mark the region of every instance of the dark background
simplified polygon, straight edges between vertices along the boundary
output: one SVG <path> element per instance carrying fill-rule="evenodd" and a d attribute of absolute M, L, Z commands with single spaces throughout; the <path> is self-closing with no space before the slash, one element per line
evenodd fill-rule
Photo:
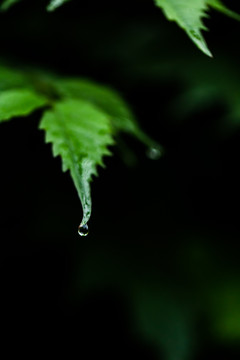
<path fill-rule="evenodd" d="M 169 23 L 150 0 L 119 2 L 100 1 L 83 2 L 73 0 L 52 14 L 45 10 L 46 1 L 23 1 L 7 12 L 0 14 L 0 57 L 13 66 L 35 66 L 65 75 L 88 77 L 117 89 L 131 106 L 144 130 L 164 147 L 164 156 L 156 162 L 147 158 L 145 147 L 130 137 L 122 136 L 118 147 L 112 149 L 115 156 L 105 159 L 106 169 L 99 169 L 99 176 L 92 185 L 93 214 L 89 224 L 90 232 L 88 238 L 80 238 L 77 233 L 77 226 L 81 219 L 81 207 L 69 174 L 61 173 L 61 159 L 52 157 L 50 145 L 44 144 L 44 133 L 37 129 L 41 112 L 36 112 L 29 117 L 1 124 L 0 138 L 1 168 L 0 202 L 1 206 L 1 311 L 2 343 L 8 350 L 34 357 L 39 354 L 88 359 L 103 356 L 110 359 L 130 358 L 179 360 L 220 358 L 235 359 L 240 353 L 240 340 L 239 180 L 240 131 L 237 122 L 233 126 L 222 121 L 226 110 L 220 99 L 181 118 L 172 110 L 174 102 L 183 92 L 185 84 L 171 69 L 178 69 L 179 74 L 185 73 L 188 66 L 197 63 L 206 79 L 216 63 L 219 79 L 234 66 L 238 75 L 240 24 L 211 10 L 211 18 L 204 20 L 211 32 L 204 34 L 215 59 L 207 59 L 175 24 Z M 164 64 L 168 71 L 164 77 L 155 64 Z M 240 12 L 240 5 L 229 0 L 229 8 Z M 132 159 L 133 166 L 127 166 L 123 161 Z"/>

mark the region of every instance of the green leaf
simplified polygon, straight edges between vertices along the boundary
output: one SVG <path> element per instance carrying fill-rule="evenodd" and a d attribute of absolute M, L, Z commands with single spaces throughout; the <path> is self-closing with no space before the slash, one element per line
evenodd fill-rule
<path fill-rule="evenodd" d="M 28 115 L 36 109 L 42 107 L 47 104 L 47 100 L 42 96 L 37 94 L 30 90 L 26 89 L 15 89 L 11 90 L 7 90 L 0 93 L 0 122 L 4 121 L 9 120 L 13 117 L 20 116 L 24 116 Z"/>
<path fill-rule="evenodd" d="M 0 7 L 1 12 L 2 11 L 5 11 L 9 9 L 11 6 L 20 1 L 22 0 L 4 0 Z"/>
<path fill-rule="evenodd" d="M 47 5 L 47 10 L 50 11 L 54 11 L 54 10 L 70 0 L 51 0 L 48 6 Z"/>
<path fill-rule="evenodd" d="M 94 104 L 107 114 L 109 115 L 114 133 L 125 132 L 134 136 L 150 148 L 156 148 L 160 152 L 162 150 L 159 145 L 142 131 L 129 107 L 120 95 L 116 91 L 109 87 L 97 84 L 89 80 L 81 79 L 66 78 L 56 80 L 54 84 L 57 88 L 61 96 L 66 97 L 86 100 Z"/>
<path fill-rule="evenodd" d="M 201 50 L 207 55 L 211 57 L 212 55 L 201 33 L 201 30 L 206 29 L 201 20 L 201 18 L 205 15 L 206 5 L 204 0 L 196 0 L 192 1 L 186 0 L 155 0 L 157 6 L 161 7 L 167 18 L 172 21 L 176 21 L 180 27 L 184 29 L 188 35 L 197 46 Z"/>
<path fill-rule="evenodd" d="M 88 102 L 79 100 L 69 99 L 56 104 L 53 110 L 47 111 L 44 115 L 40 124 L 40 128 L 46 130 L 46 141 L 53 143 L 53 152 L 54 156 L 60 155 L 62 159 L 63 171 L 69 170 L 79 195 L 83 209 L 83 217 L 81 225 L 85 225 L 89 219 L 91 214 L 91 201 L 90 188 L 89 184 L 93 175 L 97 175 L 97 165 L 103 165 L 103 156 L 111 154 L 107 147 L 114 143 L 111 134 L 111 128 L 108 116 L 96 107 Z"/>
<path fill-rule="evenodd" d="M 156 5 L 162 9 L 165 15 L 169 20 L 174 21 L 183 29 L 200 50 L 208 56 L 212 57 L 210 50 L 209 50 L 201 32 L 203 30 L 207 30 L 202 21 L 202 17 L 207 17 L 206 11 L 208 10 L 208 6 L 211 6 L 217 10 L 222 12 L 227 15 L 232 17 L 240 21 L 240 16 L 229 10 L 218 0 L 195 0 L 191 1 L 187 0 L 155 0 Z"/>
<path fill-rule="evenodd" d="M 40 127 L 46 131 L 46 140 L 53 143 L 53 154 L 62 156 L 63 170 L 69 170 L 79 195 L 83 209 L 83 218 L 81 224 L 85 225 L 91 216 L 91 200 L 89 184 L 93 175 L 97 175 L 97 165 L 103 165 L 102 159 L 103 155 L 110 155 L 110 151 L 106 148 L 113 143 L 113 136 L 122 130 L 135 136 L 150 147 L 154 147 L 154 158 L 158 158 L 161 154 L 160 149 L 139 127 L 131 111 L 118 93 L 111 89 L 86 80 L 78 79 L 60 79 L 53 75 L 30 70 L 28 73 L 13 71 L 9 67 L 0 66 L 0 103 L 0 122 L 15 116 L 26 115 L 40 106 L 49 105 L 53 108 L 44 114 Z"/>

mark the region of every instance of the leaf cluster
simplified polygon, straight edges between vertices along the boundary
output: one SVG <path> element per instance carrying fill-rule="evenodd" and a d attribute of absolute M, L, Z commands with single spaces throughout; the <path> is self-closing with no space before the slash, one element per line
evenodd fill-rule
<path fill-rule="evenodd" d="M 133 135 L 149 147 L 157 146 L 140 128 L 132 112 L 120 95 L 109 87 L 97 84 L 89 80 L 74 78 L 62 78 L 52 75 L 44 75 L 40 73 L 26 73 L 1 66 L 0 71 L 1 90 L 0 95 L 0 122 L 6 121 L 16 117 L 26 116 L 38 109 L 43 109 L 43 113 L 39 128 L 46 132 L 46 141 L 52 143 L 54 156 L 61 155 L 63 172 L 69 170 L 83 207 L 83 213 L 82 226 L 88 222 L 91 214 L 91 207 L 90 183 L 93 175 L 97 175 L 97 165 L 103 166 L 103 157 L 112 154 L 108 147 L 114 144 L 114 137 L 120 132 L 125 132 Z"/>
<path fill-rule="evenodd" d="M 161 154 L 161 147 L 148 137 L 140 128 L 132 112 L 120 95 L 112 89 L 82 78 L 61 78 L 57 76 L 38 72 L 27 72 L 15 70 L 5 66 L 0 66 L 0 122 L 6 121 L 14 117 L 25 116 L 37 109 L 43 109 L 43 116 L 39 127 L 46 132 L 46 141 L 53 143 L 53 154 L 61 156 L 64 171 L 69 170 L 83 207 L 83 216 L 82 225 L 86 224 L 90 217 L 91 211 L 90 183 L 93 175 L 97 175 L 97 166 L 103 166 L 103 157 L 111 154 L 109 147 L 114 144 L 114 139 L 119 132 L 125 132 L 134 136 L 152 149 L 151 156 L 155 157 Z M 210 7 L 238 20 L 240 16 L 226 8 L 220 0 L 198 0 L 194 1 L 180 0 L 155 0 L 156 5 L 161 8 L 168 19 L 176 22 L 187 34 L 197 46 L 201 50 L 207 55 L 212 56 L 200 31 L 207 30 L 202 21 Z M 47 11 L 53 11 L 70 0 L 51 0 L 47 7 Z M 21 0 L 4 0 L 1 5 L 1 10 L 6 10 Z M 208 94 L 208 87 L 203 93 Z"/>

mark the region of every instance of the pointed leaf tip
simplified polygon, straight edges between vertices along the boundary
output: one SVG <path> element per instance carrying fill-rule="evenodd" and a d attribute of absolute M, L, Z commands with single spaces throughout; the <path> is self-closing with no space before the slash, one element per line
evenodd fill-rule
<path fill-rule="evenodd" d="M 156 5 L 162 9 L 164 13 L 168 20 L 174 21 L 188 34 L 191 39 L 200 50 L 209 57 L 213 57 L 201 33 L 202 30 L 207 30 L 202 21 L 203 17 L 207 17 L 207 13 L 208 7 L 211 7 L 237 20 L 240 20 L 240 16 L 223 5 L 223 3 L 219 0 L 195 0 L 191 1 L 187 0 L 155 0 Z"/>

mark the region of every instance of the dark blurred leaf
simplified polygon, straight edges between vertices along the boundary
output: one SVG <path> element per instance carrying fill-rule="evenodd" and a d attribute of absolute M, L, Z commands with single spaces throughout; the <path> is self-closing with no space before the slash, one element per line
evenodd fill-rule
<path fill-rule="evenodd" d="M 25 74 L 21 71 L 15 70 L 17 69 L 12 69 L 9 67 L 4 66 L 0 65 L 0 91 L 9 89 L 10 90 L 18 88 L 21 88 L 29 86 L 29 83 L 27 79 Z"/>
<path fill-rule="evenodd" d="M 4 11 L 8 10 L 11 6 L 20 1 L 22 0 L 4 0 L 1 5 L 0 8 L 3 12 Z"/>
<path fill-rule="evenodd" d="M 214 337 L 222 342 L 230 343 L 231 344 L 238 343 L 240 339 L 240 294 L 239 279 L 235 274 L 231 274 L 228 279 L 223 279 L 220 281 L 214 283 L 208 293 L 207 299 L 208 299 L 207 305 L 207 309 L 208 315 L 211 320 L 211 330 Z"/>
<path fill-rule="evenodd" d="M 146 338 L 157 346 L 160 352 L 164 355 L 164 359 L 169 360 L 188 360 L 192 354 L 193 349 L 193 345 L 195 341 L 195 335 L 193 331 L 193 326 L 192 309 L 186 303 L 182 304 L 176 293 L 175 296 L 172 292 L 158 284 L 154 286 L 150 287 L 140 286 L 134 297 L 135 310 L 137 315 L 137 326 L 139 330 L 144 336 Z"/>

